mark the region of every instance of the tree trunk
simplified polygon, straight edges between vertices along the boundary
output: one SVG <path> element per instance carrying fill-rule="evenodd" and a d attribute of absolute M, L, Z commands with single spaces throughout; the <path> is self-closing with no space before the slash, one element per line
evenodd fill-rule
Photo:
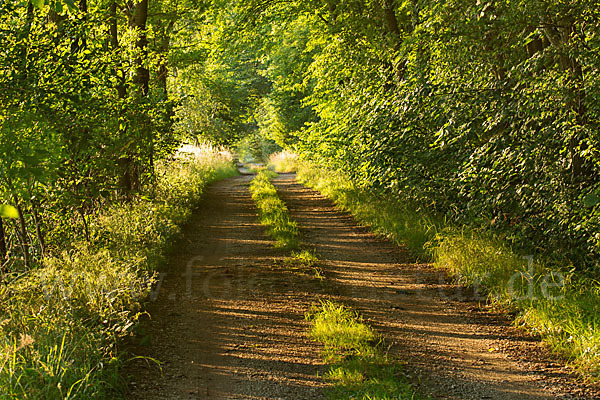
<path fill-rule="evenodd" d="M 401 32 L 394 7 L 394 0 L 382 0 L 378 3 L 381 8 L 380 11 L 382 14 L 387 32 L 391 36 L 393 45 L 392 46 L 394 53 L 398 50 L 402 44 L 401 37 Z M 391 91 L 394 87 L 394 76 L 397 83 L 400 82 L 404 76 L 405 64 L 404 61 L 395 66 L 390 63 L 386 63 L 386 68 L 389 68 L 390 72 L 390 79 L 385 85 L 385 91 Z"/>
<path fill-rule="evenodd" d="M 577 124 L 581 126 L 586 124 L 586 115 L 587 111 L 586 98 L 586 93 L 584 87 L 584 78 L 582 66 L 577 59 L 569 55 L 568 47 L 575 33 L 575 24 L 574 20 L 571 16 L 565 16 L 556 29 L 554 24 L 546 24 L 544 32 L 550 44 L 558 50 L 559 54 L 559 64 L 562 70 L 569 74 L 569 81 L 571 89 L 571 95 L 566 103 L 567 107 L 575 112 Z M 571 160 L 571 184 L 577 184 L 584 183 L 590 173 L 589 168 L 585 165 L 585 161 L 581 154 L 580 146 L 582 142 L 582 138 L 575 136 L 571 136 L 568 147 Z"/>
<path fill-rule="evenodd" d="M 32 213 L 36 230 L 36 234 L 40 248 L 41 254 L 44 258 L 46 249 L 45 248 L 45 242 L 43 234 L 42 235 L 41 222 L 39 216 L 39 215 L 36 204 L 32 204 Z"/>
<path fill-rule="evenodd" d="M 162 93 L 161 94 L 166 100 L 167 94 L 167 85 L 168 67 L 167 56 L 169 51 L 170 45 L 170 32 L 174 22 L 170 22 L 168 26 L 163 30 L 159 48 L 160 52 L 159 57 L 159 63 L 157 77 L 158 86 Z"/>
<path fill-rule="evenodd" d="M 29 249 L 29 243 L 27 231 L 27 227 L 23 211 L 21 206 L 17 203 L 16 207 L 18 212 L 20 230 L 19 234 L 25 263 L 26 268 L 31 268 L 31 263 Z"/>
<path fill-rule="evenodd" d="M 23 62 L 23 68 L 22 75 L 25 82 L 27 82 L 28 77 L 29 73 L 29 59 L 28 42 L 32 27 L 34 19 L 34 7 L 32 2 L 30 1 L 27 6 L 26 19 L 23 34 L 23 43 L 25 44 L 22 49 L 21 56 L 20 58 Z"/>
<path fill-rule="evenodd" d="M 136 30 L 137 35 L 136 46 L 139 52 L 136 62 L 136 76 L 133 82 L 139 84 L 140 94 L 143 96 L 147 96 L 149 92 L 149 72 L 145 65 L 148 54 L 147 47 L 148 43 L 147 38 L 146 26 L 148 11 L 148 0 L 141 0 L 136 5 L 129 25 Z"/>
<path fill-rule="evenodd" d="M 78 212 L 82 220 L 84 228 L 84 232 L 87 242 L 90 242 L 90 235 L 89 226 L 87 220 L 86 215 L 83 209 L 82 208 L 78 208 Z"/>
<path fill-rule="evenodd" d="M 118 166 L 121 173 L 119 180 L 119 187 L 122 192 L 126 195 L 133 189 L 131 167 L 132 169 L 133 161 L 129 156 L 121 156 L 118 161 Z"/>
<path fill-rule="evenodd" d="M 147 61 L 148 53 L 147 47 L 148 43 L 147 37 L 146 26 L 148 11 L 148 0 L 140 0 L 134 7 L 129 22 L 130 27 L 134 29 L 137 37 L 135 45 L 138 51 L 135 61 L 136 67 L 136 73 L 133 81 L 138 87 L 138 93 L 140 98 L 147 97 L 149 93 L 149 71 L 145 65 Z M 140 116 L 144 119 L 140 123 L 141 136 L 140 141 L 134 144 L 134 155 L 128 155 L 123 157 L 118 161 L 122 172 L 121 183 L 121 187 L 127 192 L 141 187 L 141 167 L 137 161 L 146 156 L 151 160 L 154 147 L 148 120 L 145 116 Z M 148 154 L 144 154 L 147 150 Z"/>
<path fill-rule="evenodd" d="M 26 267 L 30 268 L 29 242 L 27 232 L 27 227 L 23 211 L 19 201 L 19 197 L 15 194 L 15 189 L 11 179 L 7 177 L 7 181 L 6 181 L 8 189 L 13 193 L 12 198 L 18 213 L 19 224 L 19 228 L 17 230 L 17 235 L 19 238 L 23 254 Z"/>
<path fill-rule="evenodd" d="M 546 42 L 540 37 L 536 37 L 530 42 L 526 45 L 527 52 L 529 57 L 533 57 L 536 54 L 541 51 L 546 47 L 547 47 L 547 42 Z"/>
<path fill-rule="evenodd" d="M 33 4 L 30 0 L 28 3 L 26 17 L 25 37 L 28 38 L 30 33 L 34 18 L 34 8 Z"/>
<path fill-rule="evenodd" d="M 396 14 L 394 8 L 394 0 L 383 0 L 383 12 L 387 28 L 390 33 L 395 37 L 397 41 L 399 41 L 401 34 Z"/>
<path fill-rule="evenodd" d="M 2 217 L 0 217 L 0 265 L 6 259 L 7 255 L 7 249 L 5 232 Z"/>
<path fill-rule="evenodd" d="M 119 173 L 120 171 L 118 187 L 121 192 L 127 194 L 132 190 L 132 180 L 131 176 L 132 162 L 131 158 L 125 155 L 121 155 L 117 162 Z M 117 10 L 117 4 L 116 0 L 110 2 L 109 11 L 109 20 L 110 42 L 112 51 L 118 53 L 120 48 L 119 45 L 118 29 Z M 117 80 L 116 90 L 117 90 L 118 99 L 123 99 L 126 97 L 125 74 L 123 70 L 122 72 L 120 61 L 114 68 L 114 75 Z M 125 137 L 125 128 L 119 124 L 119 137 Z"/>
<path fill-rule="evenodd" d="M 111 49 L 115 52 L 119 51 L 118 31 L 117 8 L 117 4 L 115 0 L 110 3 L 109 15 L 110 33 L 110 39 Z M 124 73 L 120 69 L 120 64 L 116 66 L 115 65 L 114 74 L 117 79 L 117 86 L 118 98 L 121 99 L 125 98 L 126 94 Z"/>
<path fill-rule="evenodd" d="M 157 79 L 158 87 L 161 92 L 161 95 L 166 102 L 166 110 L 165 114 L 166 118 L 164 129 L 165 133 L 168 133 L 171 129 L 173 119 L 175 114 L 172 103 L 168 101 L 168 90 L 167 85 L 168 71 L 168 54 L 170 47 L 170 35 L 174 25 L 174 21 L 171 21 L 168 25 L 162 32 L 162 36 L 160 44 L 160 55 L 159 53 L 160 60 L 158 68 Z"/>
<path fill-rule="evenodd" d="M 71 45 L 71 54 L 75 54 L 82 50 L 86 48 L 87 42 L 85 35 L 75 37 Z M 79 5 L 79 9 L 82 13 L 82 18 L 81 23 L 85 24 L 87 17 L 88 8 L 87 5 L 87 0 L 80 0 Z"/>

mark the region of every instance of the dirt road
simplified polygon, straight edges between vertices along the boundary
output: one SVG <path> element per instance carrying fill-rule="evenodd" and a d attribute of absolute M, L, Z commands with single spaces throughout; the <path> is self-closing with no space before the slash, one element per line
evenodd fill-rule
<path fill-rule="evenodd" d="M 600 398 L 592 389 L 573 384 L 566 368 L 553 361 L 537 341 L 510 327 L 502 316 L 480 310 L 471 294 L 449 283 L 445 276 L 426 265 L 415 264 L 407 253 L 393 244 L 377 238 L 366 229 L 357 226 L 351 217 L 337 211 L 329 201 L 315 192 L 295 183 L 293 175 L 283 175 L 273 180 L 282 199 L 287 203 L 293 218 L 299 223 L 304 247 L 318 252 L 326 279 L 324 283 L 317 279 L 292 273 L 277 262 L 287 253 L 272 248 L 256 218 L 256 212 L 248 191 L 251 176 L 240 176 L 211 186 L 165 268 L 149 308 L 152 319 L 144 322 L 132 350 L 138 355 L 163 361 L 162 373 L 153 363 L 140 359 L 130 363 L 126 369 L 130 382 L 130 399 L 321 399 L 324 382 L 319 378 L 326 370 L 319 357 L 319 346 L 307 339 L 304 313 L 321 298 L 329 298 L 351 305 L 363 314 L 369 322 L 385 336 L 392 354 L 407 362 L 406 373 L 419 389 L 437 399 L 507 399 Z"/>
<path fill-rule="evenodd" d="M 174 250 L 149 310 L 152 319 L 143 324 L 140 336 L 146 346 L 138 345 L 133 349 L 137 354 L 151 357 L 164 363 L 162 372 L 153 364 L 140 359 L 126 368 L 131 378 L 131 399 L 319 399 L 322 383 L 317 377 L 317 371 L 323 372 L 318 348 L 306 338 L 307 325 L 303 315 L 314 300 L 311 287 L 318 284 L 273 268 L 275 258 L 284 254 L 280 251 L 275 251 L 257 221 L 254 205 L 248 190 L 251 176 L 241 176 L 211 186 L 192 220 L 184 230 L 181 241 Z"/>

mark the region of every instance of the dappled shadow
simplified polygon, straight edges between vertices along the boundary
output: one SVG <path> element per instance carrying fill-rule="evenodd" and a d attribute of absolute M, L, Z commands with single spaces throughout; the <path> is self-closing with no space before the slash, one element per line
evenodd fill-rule
<path fill-rule="evenodd" d="M 265 237 L 263 227 L 258 224 L 254 205 L 248 191 L 249 177 L 240 177 L 210 186 L 200 207 L 182 233 L 169 258 L 169 263 L 161 272 L 163 279 L 149 308 L 151 318 L 142 324 L 137 341 L 147 343 L 131 345 L 135 355 L 155 358 L 163 363 L 163 371 L 139 359 L 126 366 L 130 377 L 130 399 L 261 399 L 268 398 L 311 399 L 320 398 L 323 382 L 317 377 L 324 373 L 318 346 L 307 338 L 307 326 L 304 315 L 321 286 L 318 281 L 298 276 L 274 267 L 274 259 L 282 256 L 285 252 L 273 248 L 271 241 Z"/>
<path fill-rule="evenodd" d="M 274 181 L 293 218 L 299 222 L 304 247 L 317 252 L 326 280 L 322 282 L 310 276 L 295 274 L 280 267 L 285 251 L 274 249 L 257 220 L 255 208 L 248 191 L 250 176 L 239 177 L 212 185 L 170 254 L 168 263 L 163 269 L 149 305 L 150 318 L 146 318 L 129 348 L 134 355 L 154 358 L 162 362 L 162 371 L 151 362 L 137 358 L 126 366 L 130 384 L 130 399 L 321 399 L 324 384 L 320 378 L 327 371 L 320 358 L 320 347 L 308 339 L 304 313 L 321 299 L 330 298 L 353 306 L 383 335 L 392 355 L 408 362 L 405 372 L 416 386 L 440 399 L 547 399 L 556 397 L 535 382 L 562 376 L 564 368 L 541 368 L 539 363 L 518 361 L 526 356 L 508 359 L 509 349 L 538 349 L 537 340 L 508 327 L 506 319 L 500 315 L 479 311 L 477 294 L 453 284 L 447 276 L 429 266 L 415 263 L 408 253 L 391 242 L 379 239 L 367 229 L 356 224 L 351 216 L 337 211 L 330 201 L 296 183 L 293 175 L 282 175 Z"/>
<path fill-rule="evenodd" d="M 384 335 L 392 354 L 408 362 L 407 371 L 417 385 L 437 398 L 452 399 L 547 399 L 556 397 L 534 382 L 545 377 L 542 371 L 532 371 L 508 359 L 499 349 L 504 342 L 525 348 L 529 345 L 539 346 L 538 341 L 508 327 L 505 319 L 486 313 L 472 312 L 484 298 L 481 294 L 456 285 L 443 273 L 427 265 L 416 264 L 407 252 L 393 243 L 377 237 L 366 229 L 359 227 L 349 214 L 337 211 L 331 202 L 314 191 L 296 183 L 293 176 L 282 176 L 274 180 L 281 198 L 286 202 L 293 218 L 298 221 L 305 246 L 316 251 L 320 257 L 322 267 L 327 278 L 335 283 L 337 299 L 356 308 Z"/>

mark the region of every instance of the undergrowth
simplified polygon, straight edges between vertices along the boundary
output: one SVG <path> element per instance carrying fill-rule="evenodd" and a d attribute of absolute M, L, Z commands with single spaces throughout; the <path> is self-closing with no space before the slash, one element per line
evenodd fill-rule
<path fill-rule="evenodd" d="M 210 182 L 235 174 L 231 155 L 216 148 L 192 148 L 192 154 L 178 156 L 176 160 L 158 165 L 156 182 L 141 195 L 125 203 L 114 204 L 98 214 L 90 228 L 90 242 L 66 244 L 62 252 L 44 260 L 42 265 L 0 286 L 0 398 L 33 399 L 116 398 L 122 396 L 122 383 L 117 372 L 124 361 L 116 348 L 119 340 L 130 333 L 143 311 L 143 304 L 153 281 L 153 272 L 161 263 L 181 224 L 187 220 L 202 194 L 204 186 Z"/>
<path fill-rule="evenodd" d="M 600 283 L 596 280 L 575 273 L 572 266 L 538 258 L 523 257 L 503 240 L 486 231 L 467 228 L 435 216 L 416 206 L 388 197 L 379 197 L 357 187 L 346 177 L 303 161 L 299 164 L 298 177 L 300 182 L 319 191 L 334 201 L 338 207 L 355 215 L 358 221 L 371 227 L 376 233 L 389 238 L 406 247 L 421 259 L 434 262 L 437 267 L 443 268 L 463 284 L 480 287 L 487 292 L 492 303 L 515 314 L 515 323 L 525 327 L 538 334 L 559 354 L 564 357 L 587 379 L 600 380 Z"/>
<path fill-rule="evenodd" d="M 269 180 L 278 174 L 268 170 L 261 170 L 252 181 L 250 187 L 250 191 L 258 209 L 260 223 L 266 226 L 267 232 L 275 241 L 275 246 L 291 250 L 298 248 L 299 244 L 297 223 L 290 218 L 288 210 L 284 202 L 278 197 L 277 190 Z"/>
<path fill-rule="evenodd" d="M 344 306 L 330 301 L 326 301 L 306 314 L 306 318 L 311 324 L 309 336 L 324 346 L 323 357 L 331 367 L 324 377 L 334 385 L 327 392 L 328 399 L 367 399 L 371 400 L 398 399 L 414 399 L 418 398 L 414 390 L 403 376 L 400 364 L 392 360 L 383 349 L 383 342 L 381 338 L 370 326 L 365 323 L 359 314 Z"/>
<path fill-rule="evenodd" d="M 288 173 L 295 172 L 297 168 L 298 158 L 296 154 L 287 150 L 282 151 L 277 153 L 272 154 L 269 158 L 268 163 L 268 167 L 278 173 Z"/>

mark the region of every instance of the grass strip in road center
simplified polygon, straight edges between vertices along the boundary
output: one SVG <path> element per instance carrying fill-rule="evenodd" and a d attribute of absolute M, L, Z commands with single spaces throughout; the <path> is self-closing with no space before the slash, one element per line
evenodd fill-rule
<path fill-rule="evenodd" d="M 370 326 L 366 324 L 358 313 L 345 306 L 329 301 L 323 301 L 320 307 L 316 307 L 306 314 L 306 319 L 311 322 L 310 338 L 324 345 L 323 358 L 331 366 L 325 377 L 333 385 L 327 392 L 327 397 L 332 400 L 345 399 L 394 400 L 421 399 L 402 374 L 401 365 L 390 358 L 383 348 L 383 339 Z"/>
<path fill-rule="evenodd" d="M 270 180 L 278 174 L 267 170 L 261 170 L 252 181 L 250 185 L 250 191 L 258 209 L 259 219 L 260 223 L 267 227 L 267 232 L 275 241 L 275 247 L 285 248 L 291 250 L 299 248 L 299 235 L 297 223 L 290 218 L 288 209 L 285 204 L 278 196 L 276 189 Z"/>

